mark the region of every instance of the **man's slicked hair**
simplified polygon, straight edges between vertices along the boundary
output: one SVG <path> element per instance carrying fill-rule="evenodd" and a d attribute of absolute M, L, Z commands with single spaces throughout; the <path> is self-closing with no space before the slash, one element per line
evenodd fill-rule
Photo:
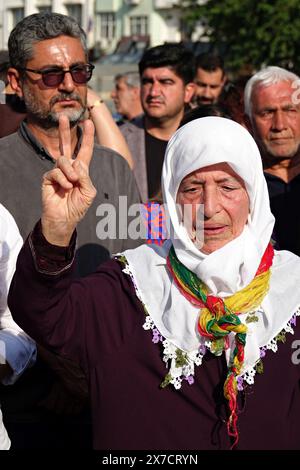
<path fill-rule="evenodd" d="M 194 54 L 181 44 L 175 43 L 170 43 L 153 47 L 145 51 L 139 64 L 139 71 L 141 76 L 146 68 L 150 67 L 151 68 L 167 67 L 173 70 L 176 75 L 182 79 L 185 84 L 193 82 L 195 75 L 195 70 L 196 72 Z"/>
<path fill-rule="evenodd" d="M 63 14 L 46 12 L 29 15 L 19 22 L 11 32 L 8 43 L 10 62 L 11 66 L 17 69 L 25 67 L 28 61 L 33 58 L 34 54 L 33 49 L 34 44 L 44 40 L 51 39 L 64 35 L 80 40 L 86 55 L 88 58 L 88 52 L 85 32 L 76 21 L 76 20 Z"/>
<path fill-rule="evenodd" d="M 196 56 L 196 69 L 201 68 L 207 72 L 214 72 L 219 69 L 223 70 L 222 71 L 222 73 L 223 77 L 225 73 L 224 66 L 224 61 L 222 57 L 218 55 L 209 53 L 202 53 Z"/>

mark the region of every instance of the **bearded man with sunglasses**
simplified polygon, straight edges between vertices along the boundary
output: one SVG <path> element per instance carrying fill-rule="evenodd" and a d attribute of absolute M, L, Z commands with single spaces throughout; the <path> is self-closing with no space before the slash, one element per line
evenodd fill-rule
<path fill-rule="evenodd" d="M 1 179 L 0 200 L 14 216 L 23 238 L 27 237 L 40 210 L 40 182 L 43 172 L 51 170 L 61 153 L 58 132 L 58 117 L 63 114 L 69 118 L 71 129 L 71 147 L 74 158 L 78 154 L 81 140 L 81 129 L 79 124 L 87 108 L 87 83 L 91 77 L 94 66 L 88 62 L 88 53 L 85 33 L 74 19 L 57 13 L 41 13 L 28 16 L 18 23 L 10 35 L 8 44 L 11 67 L 8 72 L 9 81 L 14 91 L 25 103 L 28 117 L 19 132 L 0 141 L 0 163 Z M 92 179 L 98 192 L 97 199 L 89 213 L 89 219 L 81 227 L 78 242 L 78 269 L 81 276 L 92 271 L 113 252 L 136 246 L 138 242 L 124 238 L 120 240 L 116 236 L 102 240 L 98 238 L 97 225 L 100 220 L 97 210 L 100 204 L 112 204 L 118 213 L 119 195 L 126 196 L 128 206 L 139 201 L 139 197 L 133 177 L 126 163 L 113 151 L 95 144 L 92 173 Z"/>
<path fill-rule="evenodd" d="M 8 74 L 11 87 L 20 98 L 24 100 L 27 110 L 27 119 L 17 132 L 0 140 L 0 172 L 1 176 L 0 201 L 13 215 L 24 239 L 27 237 L 41 210 L 40 183 L 43 174 L 55 166 L 56 161 L 63 152 L 58 133 L 58 123 L 60 115 L 67 115 L 71 129 L 71 152 L 75 159 L 80 148 L 82 133 L 80 123 L 87 108 L 87 83 L 92 75 L 93 65 L 89 64 L 85 33 L 74 19 L 57 13 L 40 13 L 25 17 L 11 32 L 8 45 L 11 65 Z M 78 275 L 85 275 L 92 271 L 112 253 L 135 247 L 139 242 L 123 235 L 123 239 L 118 239 L 118 233 L 108 234 L 107 239 L 99 239 L 99 231 L 97 226 L 104 214 L 100 207 L 105 203 L 114 207 L 117 221 L 119 220 L 119 196 L 127 196 L 127 207 L 139 202 L 139 196 L 133 176 L 125 160 L 112 150 L 94 145 L 91 174 L 97 193 L 96 199 L 90 209 L 88 217 L 83 221 L 79 230 L 77 257 Z M 66 429 L 59 425 L 54 428 L 57 435 L 55 443 L 50 435 L 47 438 L 51 447 L 74 445 L 72 439 L 66 441 Z M 41 447 L 39 440 L 45 440 L 45 436 L 36 431 L 34 443 L 27 442 L 27 446 Z M 76 377 L 78 394 L 84 390 L 85 386 L 83 375 L 78 373 Z M 44 376 L 38 375 L 37 384 L 49 382 L 49 374 Z M 54 364 L 55 371 L 64 369 L 62 364 Z M 28 435 L 26 429 L 21 429 L 24 440 Z M 80 446 L 80 432 L 75 446 Z M 69 370 L 64 376 L 73 377 Z M 58 444 L 60 437 L 64 444 Z M 68 394 L 68 403 L 72 402 Z M 44 387 L 41 394 L 45 395 Z M 14 447 L 19 447 L 18 441 Z M 35 389 L 36 397 L 39 392 Z M 97 101 L 94 106 L 100 105 Z"/>

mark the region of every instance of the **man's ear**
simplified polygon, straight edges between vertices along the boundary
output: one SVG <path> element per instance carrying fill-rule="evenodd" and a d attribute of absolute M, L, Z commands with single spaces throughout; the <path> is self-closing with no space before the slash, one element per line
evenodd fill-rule
<path fill-rule="evenodd" d="M 10 85 L 12 89 L 16 94 L 18 97 L 22 99 L 23 97 L 23 92 L 21 84 L 20 74 L 18 70 L 14 68 L 10 67 L 8 70 L 7 74 Z"/>
<path fill-rule="evenodd" d="M 196 84 L 194 82 L 190 82 L 186 85 L 185 86 L 185 94 L 184 101 L 185 103 L 189 103 L 191 100 L 195 92 L 196 88 Z"/>

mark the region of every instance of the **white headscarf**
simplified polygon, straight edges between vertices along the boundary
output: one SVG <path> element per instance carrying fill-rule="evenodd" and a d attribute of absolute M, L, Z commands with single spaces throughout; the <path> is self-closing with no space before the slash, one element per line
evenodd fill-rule
<path fill-rule="evenodd" d="M 208 117 L 192 121 L 177 131 L 168 144 L 165 157 L 162 176 L 162 189 L 171 223 L 171 239 L 178 258 L 183 264 L 197 275 L 208 287 L 212 294 L 224 297 L 231 295 L 249 284 L 254 277 L 264 252 L 270 240 L 274 224 L 274 218 L 271 214 L 267 187 L 263 174 L 260 153 L 251 135 L 242 126 L 228 119 L 217 117 Z M 186 230 L 176 211 L 176 198 L 179 186 L 184 177 L 194 171 L 210 165 L 225 162 L 244 180 L 250 203 L 250 212 L 247 223 L 242 234 L 221 248 L 209 255 L 205 254 L 198 250 L 190 239 Z"/>
<path fill-rule="evenodd" d="M 252 137 L 242 126 L 228 119 L 217 117 L 207 117 L 190 122 L 177 131 L 171 139 L 167 147 L 163 169 L 162 187 L 174 234 L 163 246 L 144 245 L 134 250 L 129 250 L 124 253 L 138 293 L 154 323 L 162 335 L 178 348 L 187 352 L 195 351 L 204 341 L 197 331 L 199 309 L 191 304 L 179 291 L 168 271 L 166 260 L 172 243 L 181 262 L 196 274 L 209 288 L 212 294 L 223 297 L 231 295 L 249 284 L 254 277 L 271 236 L 274 223 L 274 218 L 270 211 L 267 187 L 263 174 L 261 159 L 258 149 Z M 176 210 L 176 197 L 179 186 L 184 177 L 197 169 L 225 161 L 243 179 L 250 201 L 250 211 L 247 223 L 241 235 L 209 255 L 204 254 L 197 249 L 189 238 Z M 259 358 L 259 349 L 273 339 L 285 326 L 300 304 L 300 296 L 298 286 L 300 282 L 300 259 L 291 253 L 283 251 L 275 253 L 272 269 L 269 292 L 263 300 L 258 322 L 249 324 L 245 352 L 244 368 L 252 367 Z M 240 318 L 243 323 L 248 314 L 241 314 Z M 231 351 L 231 346 L 226 353 L 228 359 Z M 233 332 L 229 336 L 233 342 Z"/>

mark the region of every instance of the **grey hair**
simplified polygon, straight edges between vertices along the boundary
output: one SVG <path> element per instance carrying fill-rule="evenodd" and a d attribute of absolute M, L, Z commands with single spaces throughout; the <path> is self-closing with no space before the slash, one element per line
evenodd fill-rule
<path fill-rule="evenodd" d="M 46 12 L 29 15 L 19 22 L 11 32 L 9 37 L 8 44 L 10 62 L 11 66 L 18 69 L 25 67 L 28 61 L 33 58 L 34 54 L 33 49 L 34 44 L 40 41 L 51 39 L 64 35 L 75 38 L 80 40 L 87 58 L 88 52 L 85 32 L 76 21 L 76 20 L 63 14 Z"/>
<path fill-rule="evenodd" d="M 139 88 L 140 86 L 140 76 L 138 72 L 131 71 L 115 75 L 115 81 L 117 81 L 123 78 L 125 79 L 127 85 L 132 88 Z"/>
<path fill-rule="evenodd" d="M 299 80 L 299 77 L 295 74 L 285 69 L 281 68 L 277 66 L 268 66 L 258 72 L 249 79 L 245 87 L 244 96 L 244 102 L 245 112 L 251 120 L 252 116 L 252 95 L 255 88 L 259 86 L 265 87 L 274 84 L 276 84 L 283 81 L 294 82 L 295 80 Z"/>

